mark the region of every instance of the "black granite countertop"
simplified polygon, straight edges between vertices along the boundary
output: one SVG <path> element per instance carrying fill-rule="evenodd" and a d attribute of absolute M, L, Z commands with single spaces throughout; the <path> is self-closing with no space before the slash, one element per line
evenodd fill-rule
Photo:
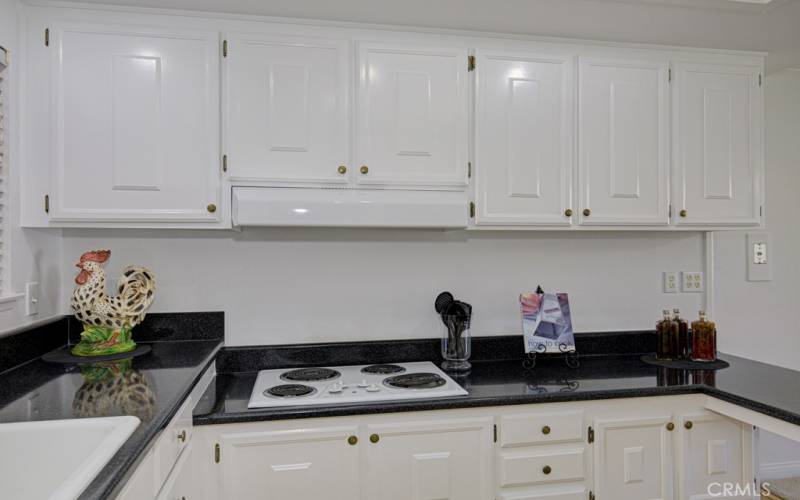
<path fill-rule="evenodd" d="M 130 415 L 138 417 L 141 423 L 79 498 L 85 500 L 113 498 L 118 492 L 161 430 L 165 428 L 204 372 L 213 362 L 222 344 L 224 318 L 222 313 L 186 313 L 177 320 L 168 314 L 155 314 L 139 327 L 137 343 L 151 346 L 151 351 L 141 356 L 122 360 L 79 365 L 47 362 L 38 356 L 55 348 L 68 350 L 69 322 L 66 318 L 16 337 L 0 339 L 0 352 L 5 353 L 6 364 L 0 372 L 0 423 Z M 26 356 L 33 354 L 37 358 L 9 368 L 11 364 L 22 360 L 20 353 L 24 351 Z M 194 322 L 203 322 L 205 330 L 195 327 Z M 61 339 L 53 345 L 55 336 Z"/>
<path fill-rule="evenodd" d="M 222 373 L 217 376 L 195 410 L 194 421 L 195 425 L 304 418 L 510 405 L 700 393 L 707 394 L 800 426 L 800 372 L 728 355 L 719 356 L 730 363 L 730 367 L 720 370 L 675 370 L 644 364 L 639 354 L 631 355 L 606 354 L 582 357 L 578 369 L 569 368 L 560 360 L 540 361 L 532 371 L 525 370 L 520 360 L 477 360 L 468 376 L 452 377 L 470 393 L 463 397 L 368 404 L 272 409 L 246 409 L 257 372 Z"/>

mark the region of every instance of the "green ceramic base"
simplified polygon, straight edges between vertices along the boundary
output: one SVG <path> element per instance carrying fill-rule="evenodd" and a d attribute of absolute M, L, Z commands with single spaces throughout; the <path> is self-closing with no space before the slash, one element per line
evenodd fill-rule
<path fill-rule="evenodd" d="M 132 339 L 130 328 L 123 328 L 118 330 L 90 325 L 84 325 L 84 330 L 81 334 L 81 341 L 71 349 L 71 353 L 76 356 L 97 356 L 115 354 L 119 354 L 129 352 L 136 348 L 136 344 Z"/>

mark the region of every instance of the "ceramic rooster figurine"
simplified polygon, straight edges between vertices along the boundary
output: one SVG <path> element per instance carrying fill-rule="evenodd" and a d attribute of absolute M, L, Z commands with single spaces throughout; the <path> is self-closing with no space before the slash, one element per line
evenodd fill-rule
<path fill-rule="evenodd" d="M 95 250 L 84 252 L 76 266 L 81 270 L 75 279 L 77 285 L 71 299 L 71 307 L 77 319 L 83 324 L 84 330 L 81 334 L 81 340 L 72 350 L 73 354 L 79 356 L 93 356 L 124 353 L 135 349 L 136 345 L 132 339 L 131 330 L 144 319 L 145 313 L 153 302 L 155 289 L 155 280 L 152 272 L 143 267 L 130 266 L 124 269 L 117 287 L 118 295 L 111 297 L 106 294 L 104 264 L 110 258 L 111 250 Z"/>

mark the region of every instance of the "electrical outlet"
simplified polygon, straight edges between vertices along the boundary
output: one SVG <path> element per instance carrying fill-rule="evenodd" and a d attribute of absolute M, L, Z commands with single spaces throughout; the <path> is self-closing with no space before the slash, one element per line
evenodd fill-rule
<path fill-rule="evenodd" d="M 772 281 L 771 260 L 771 246 L 769 234 L 764 232 L 747 233 L 748 256 L 747 269 L 747 280 L 753 282 Z"/>
<path fill-rule="evenodd" d="M 704 272 L 691 272 L 683 271 L 681 274 L 682 278 L 681 283 L 681 291 L 688 293 L 698 293 L 704 291 Z"/>
<path fill-rule="evenodd" d="M 26 315 L 31 316 L 38 314 L 39 310 L 39 286 L 38 282 L 31 282 L 26 284 Z"/>
<path fill-rule="evenodd" d="M 663 272 L 663 293 L 678 293 L 679 282 L 678 279 L 678 272 Z"/>

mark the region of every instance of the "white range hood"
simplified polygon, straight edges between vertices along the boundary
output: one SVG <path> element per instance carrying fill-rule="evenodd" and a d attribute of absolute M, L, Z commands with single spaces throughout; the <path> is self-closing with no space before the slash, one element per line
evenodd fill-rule
<path fill-rule="evenodd" d="M 434 191 L 292 188 L 248 187 L 234 187 L 232 192 L 233 226 L 308 226 L 331 227 L 396 227 L 419 228 L 465 228 L 468 224 L 468 197 L 463 191 Z"/>

